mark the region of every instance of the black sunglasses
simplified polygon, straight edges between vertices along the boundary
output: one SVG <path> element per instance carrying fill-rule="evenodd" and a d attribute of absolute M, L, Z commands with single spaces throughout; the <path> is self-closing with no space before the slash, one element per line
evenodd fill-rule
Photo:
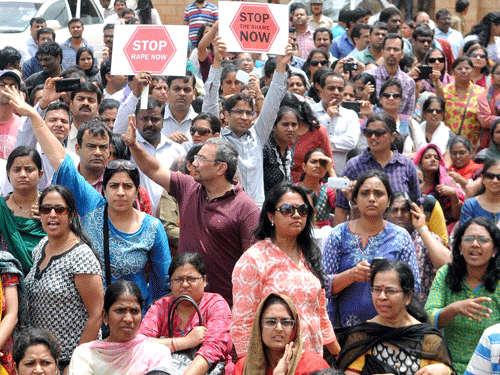
<path fill-rule="evenodd" d="M 488 56 L 485 54 L 481 54 L 473 52 L 473 53 L 470 54 L 470 57 L 478 58 L 477 57 L 481 58 L 485 58 Z"/>
<path fill-rule="evenodd" d="M 364 137 L 371 138 L 373 134 L 374 135 L 378 138 L 390 132 L 388 131 L 390 130 L 380 128 L 380 129 L 373 130 L 368 128 L 366 128 L 363 130 L 363 134 L 366 136 Z"/>
<path fill-rule="evenodd" d="M 385 93 L 381 93 L 381 97 L 383 97 L 389 99 L 389 98 L 400 99 L 402 98 L 402 95 L 398 93 L 389 93 L 383 92 Z"/>
<path fill-rule="evenodd" d="M 436 57 L 430 57 L 432 58 L 428 58 L 428 62 L 431 63 L 437 63 L 435 62 L 444 63 L 445 61 L 445 57 L 440 57 L 434 58 Z"/>
<path fill-rule="evenodd" d="M 190 133 L 193 137 L 197 131 L 199 135 L 202 136 L 209 135 L 207 134 L 211 133 L 211 130 L 206 128 L 199 128 L 191 127 L 190 129 Z"/>
<path fill-rule="evenodd" d="M 312 60 L 314 61 L 310 61 L 310 65 L 315 67 L 319 65 L 326 66 L 328 64 L 328 60 L 322 60 L 320 61 L 316 60 Z"/>
<path fill-rule="evenodd" d="M 431 113 L 436 112 L 438 114 L 442 114 L 444 112 L 443 109 L 439 108 L 428 108 L 424 111 L 427 113 Z"/>
<path fill-rule="evenodd" d="M 284 204 L 280 206 L 275 209 L 280 212 L 283 216 L 292 216 L 297 212 L 302 217 L 303 217 L 307 216 L 309 211 L 308 208 L 307 204 L 302 204 L 298 206 L 295 206 L 291 204 Z"/>
<path fill-rule="evenodd" d="M 483 172 L 483 177 L 486 179 L 494 180 L 492 179 L 496 178 L 499 182 L 500 180 L 500 174 L 496 174 L 489 172 L 485 172 L 484 174 Z"/>
<path fill-rule="evenodd" d="M 48 215 L 49 214 L 54 210 L 57 215 L 65 215 L 69 213 L 69 207 L 62 206 L 58 205 L 57 206 L 47 205 L 41 205 L 39 208 L 39 212 L 42 214 Z"/>
<path fill-rule="evenodd" d="M 114 160 L 107 163 L 106 168 L 109 169 L 114 170 L 118 169 L 135 170 L 137 169 L 137 165 L 134 163 L 128 160 Z"/>

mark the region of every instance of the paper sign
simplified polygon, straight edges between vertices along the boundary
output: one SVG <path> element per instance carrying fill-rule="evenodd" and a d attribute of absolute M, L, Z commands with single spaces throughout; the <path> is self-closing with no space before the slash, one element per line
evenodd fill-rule
<path fill-rule="evenodd" d="M 185 76 L 186 72 L 186 65 L 188 42 L 188 26 L 124 25 L 116 25 L 114 31 L 114 35 L 111 70 L 111 75 L 134 75 L 142 71 L 147 71 L 154 75 L 166 75 Z"/>
<path fill-rule="evenodd" d="M 228 52 L 267 52 L 265 53 L 284 55 L 289 38 L 288 27 L 289 29 L 288 7 L 285 5 L 273 4 L 224 1 L 219 1 L 219 34 L 226 45 Z"/>

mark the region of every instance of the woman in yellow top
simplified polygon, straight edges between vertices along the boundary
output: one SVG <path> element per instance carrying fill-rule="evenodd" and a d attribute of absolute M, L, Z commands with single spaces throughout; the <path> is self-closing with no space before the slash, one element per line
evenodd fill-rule
<path fill-rule="evenodd" d="M 456 134 L 461 135 L 469 139 L 474 147 L 478 144 L 481 125 L 478 118 L 477 109 L 477 103 L 478 97 L 485 89 L 473 83 L 471 79 L 474 66 L 469 57 L 463 56 L 456 59 L 453 65 L 453 71 L 455 78 L 455 82 L 451 83 L 444 87 L 445 112 L 444 123 Z"/>
<path fill-rule="evenodd" d="M 371 280 L 371 288 L 372 300 L 378 315 L 366 322 L 357 325 L 349 329 L 347 338 L 339 357 L 339 365 L 346 375 L 369 374 L 431 375 L 447 375 L 453 373 L 450 357 L 444 339 L 439 331 L 427 322 L 428 318 L 420 305 L 413 299 L 414 291 L 414 279 L 411 269 L 405 264 L 399 261 L 390 261 L 386 259 L 372 261 Z"/>

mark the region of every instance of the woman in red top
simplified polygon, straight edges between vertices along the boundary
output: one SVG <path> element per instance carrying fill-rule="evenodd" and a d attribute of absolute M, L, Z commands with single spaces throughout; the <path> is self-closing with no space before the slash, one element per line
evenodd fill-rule
<path fill-rule="evenodd" d="M 308 103 L 304 101 L 300 101 L 294 93 L 286 93 L 284 98 L 281 103 L 281 106 L 288 106 L 296 109 L 299 115 L 298 120 L 299 125 L 298 130 L 298 136 L 294 148 L 294 153 L 293 166 L 291 172 L 293 182 L 298 183 L 303 172 L 302 166 L 306 153 L 313 149 L 320 148 L 325 151 L 327 157 L 333 159 L 331 146 L 326 128 L 320 125 L 317 119 Z"/>
<path fill-rule="evenodd" d="M 330 367 L 326 361 L 318 354 L 312 351 L 302 351 L 302 337 L 300 329 L 300 319 L 296 307 L 288 297 L 275 293 L 270 293 L 258 306 L 252 328 L 247 354 L 236 363 L 233 375 L 304 375 L 312 372 Z"/>
<path fill-rule="evenodd" d="M 475 163 L 472 159 L 472 145 L 469 140 L 462 136 L 457 136 L 451 140 L 449 144 L 450 156 L 452 164 L 448 169 L 448 175 L 452 177 L 464 190 L 468 182 L 476 170 L 482 167 L 482 165 Z"/>

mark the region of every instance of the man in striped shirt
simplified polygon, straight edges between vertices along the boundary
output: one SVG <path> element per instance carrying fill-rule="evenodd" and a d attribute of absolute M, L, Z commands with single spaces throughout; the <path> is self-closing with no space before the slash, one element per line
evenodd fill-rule
<path fill-rule="evenodd" d="M 184 24 L 189 26 L 189 39 L 193 45 L 196 41 L 197 34 L 199 27 L 203 24 L 212 24 L 218 20 L 218 8 L 213 4 L 205 0 L 194 0 L 196 1 L 186 7 L 184 18 Z"/>

